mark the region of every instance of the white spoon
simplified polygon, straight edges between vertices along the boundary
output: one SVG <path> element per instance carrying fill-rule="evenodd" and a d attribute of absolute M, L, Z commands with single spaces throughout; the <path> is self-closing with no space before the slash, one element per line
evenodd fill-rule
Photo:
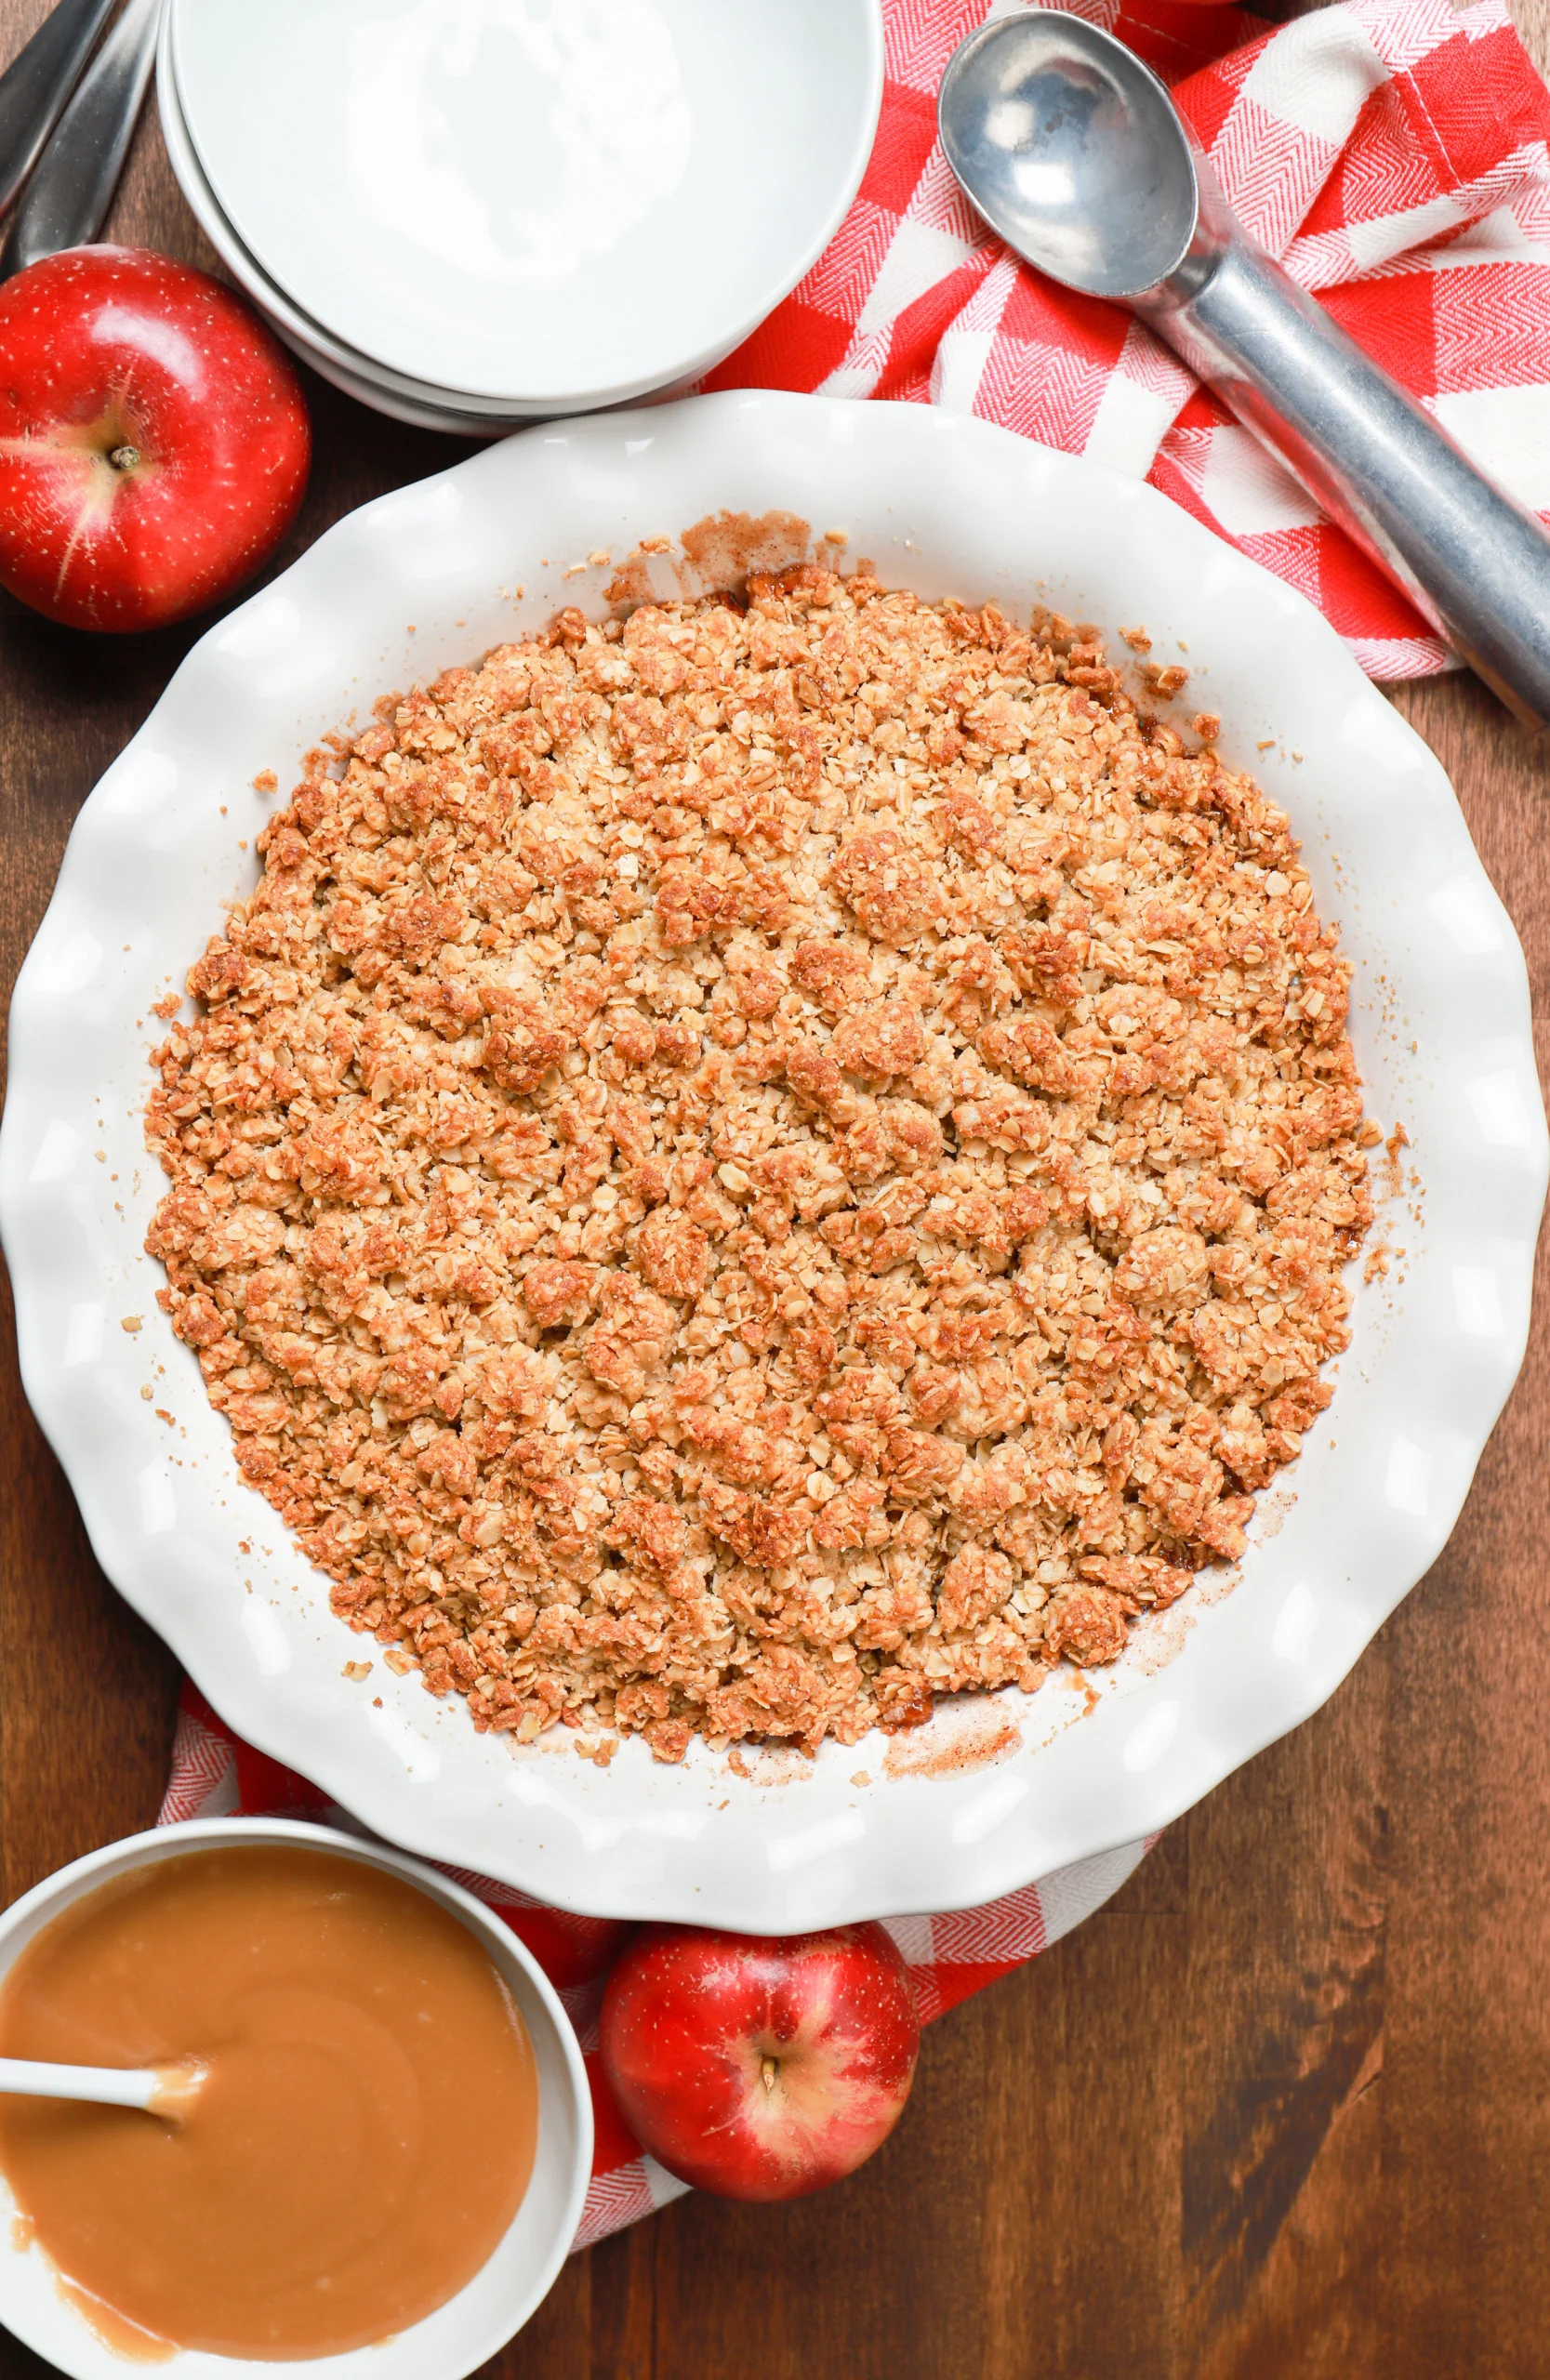
<path fill-rule="evenodd" d="M 134 2070 L 0 2057 L 0 2092 L 62 2098 L 142 2109 L 175 2121 L 190 2111 L 208 2071 L 194 2061 Z"/>

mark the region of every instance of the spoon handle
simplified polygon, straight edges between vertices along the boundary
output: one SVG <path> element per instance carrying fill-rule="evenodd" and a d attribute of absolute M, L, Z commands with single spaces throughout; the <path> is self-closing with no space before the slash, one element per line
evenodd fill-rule
<path fill-rule="evenodd" d="M 113 0 L 61 0 L 0 77 L 0 215 L 9 206 L 35 162 L 113 5 Z"/>
<path fill-rule="evenodd" d="M 0 254 L 0 280 L 44 258 L 92 240 L 100 228 L 116 187 L 153 66 L 162 0 L 128 0 L 76 88 L 19 204 Z"/>
<path fill-rule="evenodd" d="M 1265 253 L 1248 241 L 1208 180 L 1210 168 L 1197 156 L 1201 205 L 1196 245 L 1176 273 L 1132 304 L 1393 579 L 1513 709 L 1532 727 L 1550 721 L 1550 531 L 1479 470 L 1440 425 Z"/>
<path fill-rule="evenodd" d="M 0 2092 L 63 2098 L 139 2109 L 148 2108 L 163 2084 L 160 2069 L 122 2069 L 0 2057 Z"/>

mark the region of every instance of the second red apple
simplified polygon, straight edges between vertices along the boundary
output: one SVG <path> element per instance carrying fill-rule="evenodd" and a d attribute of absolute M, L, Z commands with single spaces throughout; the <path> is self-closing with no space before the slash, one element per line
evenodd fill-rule
<path fill-rule="evenodd" d="M 677 2176 L 713 2193 L 746 2200 L 780 2201 L 813 2191 L 853 2172 L 881 2144 L 897 2122 L 913 2083 L 920 2027 L 908 1972 L 890 1935 L 869 1923 L 790 1937 L 749 1937 L 707 1929 L 648 1925 L 629 1944 L 609 1977 L 600 2027 L 603 2059 L 621 2113 L 644 2148 Z"/>

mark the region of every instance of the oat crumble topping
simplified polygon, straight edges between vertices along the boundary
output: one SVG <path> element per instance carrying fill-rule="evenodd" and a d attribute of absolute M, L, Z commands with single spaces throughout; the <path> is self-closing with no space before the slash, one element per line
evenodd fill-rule
<path fill-rule="evenodd" d="M 1054 1659 L 1110 1660 L 1136 1612 L 1173 1602 L 1199 1567 L 1238 1555 L 1253 1500 L 1331 1396 L 1318 1367 L 1348 1342 L 1341 1270 L 1371 1220 L 1346 977 L 1284 820 L 1250 780 L 1136 711 L 1093 641 L 804 567 L 733 597 L 645 606 L 598 625 L 578 614 L 378 708 L 378 724 L 320 754 L 261 838 L 264 876 L 188 976 L 200 1011 L 162 1046 L 149 1132 L 172 1179 L 147 1243 L 168 1270 L 164 1301 L 232 1430 L 238 1461 L 331 1579 L 334 1610 L 490 1729 L 639 1729 L 659 1758 L 681 1759 L 692 1736 L 842 1740 L 921 1721 L 939 1692 L 1039 1684 Z"/>

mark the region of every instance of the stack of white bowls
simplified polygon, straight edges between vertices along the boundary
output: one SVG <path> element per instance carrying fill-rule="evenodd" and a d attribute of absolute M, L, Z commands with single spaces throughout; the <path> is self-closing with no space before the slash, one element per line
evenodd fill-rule
<path fill-rule="evenodd" d="M 166 0 L 157 68 L 162 124 L 174 170 L 196 218 L 231 274 L 293 351 L 338 387 L 389 415 L 431 428 L 489 436 L 526 421 L 682 390 L 731 351 L 802 278 L 832 236 L 859 188 L 876 129 L 883 74 L 880 0 Z"/>

